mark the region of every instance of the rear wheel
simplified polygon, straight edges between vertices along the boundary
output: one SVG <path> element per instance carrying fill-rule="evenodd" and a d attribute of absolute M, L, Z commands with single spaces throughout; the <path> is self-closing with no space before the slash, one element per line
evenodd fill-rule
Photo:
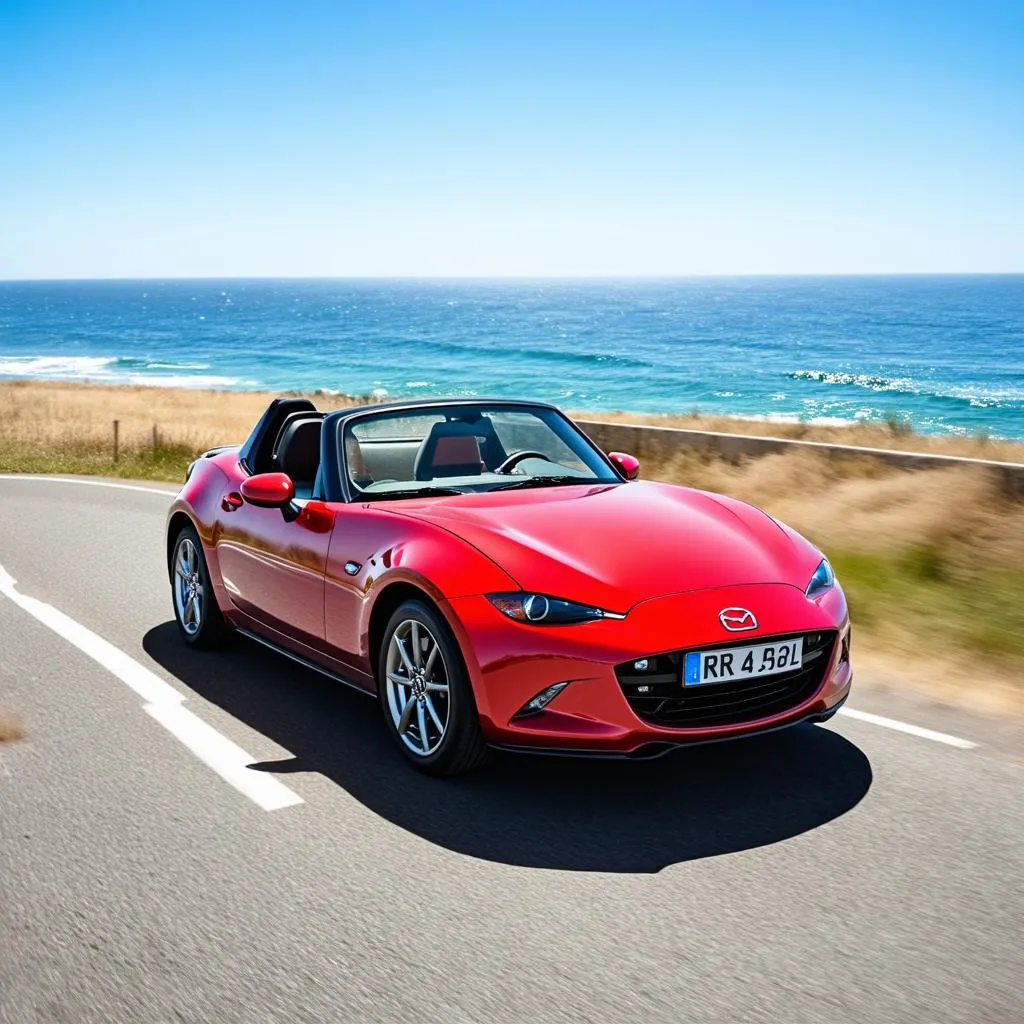
<path fill-rule="evenodd" d="M 386 723 L 406 760 L 419 770 L 434 775 L 454 775 L 472 770 L 485 760 L 486 748 L 471 687 L 458 646 L 446 622 L 434 608 L 423 602 L 412 600 L 404 603 L 396 610 L 386 628 L 379 656 L 380 699 Z"/>
<path fill-rule="evenodd" d="M 171 565 L 173 607 L 179 632 L 186 643 L 199 648 L 210 648 L 220 645 L 227 631 L 226 624 L 215 599 L 201 542 L 195 529 L 190 525 L 182 528 L 175 542 Z"/>

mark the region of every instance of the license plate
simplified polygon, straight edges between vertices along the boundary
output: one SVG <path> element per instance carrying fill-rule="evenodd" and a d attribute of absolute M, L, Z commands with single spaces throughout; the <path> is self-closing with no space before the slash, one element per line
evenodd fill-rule
<path fill-rule="evenodd" d="M 690 652 L 685 655 L 683 682 L 687 686 L 721 683 L 782 673 L 802 667 L 802 638 L 790 640 L 738 648 Z"/>

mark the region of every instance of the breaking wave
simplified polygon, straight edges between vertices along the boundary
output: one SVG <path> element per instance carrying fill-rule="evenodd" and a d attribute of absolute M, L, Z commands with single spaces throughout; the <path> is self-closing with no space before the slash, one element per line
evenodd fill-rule
<path fill-rule="evenodd" d="M 151 360 L 135 357 L 59 356 L 34 355 L 30 356 L 7 356 L 0 354 L 0 378 L 42 379 L 130 384 L 169 387 L 205 387 L 222 388 L 258 386 L 258 382 L 225 375 L 196 372 L 211 369 L 207 363 L 182 363 Z"/>
<path fill-rule="evenodd" d="M 786 375 L 792 379 L 856 388 L 875 392 L 960 402 L 978 408 L 996 407 L 1024 402 L 1024 388 L 991 386 L 953 385 L 945 387 L 929 387 L 926 382 L 916 381 L 909 377 L 892 377 L 876 374 L 818 370 L 795 370 Z"/>

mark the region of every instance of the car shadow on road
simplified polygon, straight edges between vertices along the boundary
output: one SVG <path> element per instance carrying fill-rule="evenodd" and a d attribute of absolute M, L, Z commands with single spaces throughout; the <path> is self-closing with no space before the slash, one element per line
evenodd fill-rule
<path fill-rule="evenodd" d="M 807 832 L 847 812 L 863 798 L 872 783 L 871 765 L 858 747 L 829 729 L 806 724 L 737 742 L 694 747 L 650 761 L 627 762 L 500 754 L 475 775 L 444 780 L 423 777 L 405 765 L 384 729 L 377 702 L 240 637 L 222 651 L 203 653 L 184 646 L 172 621 L 149 630 L 142 643 L 148 654 L 194 692 L 291 752 L 294 758 L 254 765 L 253 770 L 320 773 L 391 822 L 447 849 L 498 862 L 550 869 L 614 872 L 654 872 L 675 863 L 734 852 L 774 843 Z"/>

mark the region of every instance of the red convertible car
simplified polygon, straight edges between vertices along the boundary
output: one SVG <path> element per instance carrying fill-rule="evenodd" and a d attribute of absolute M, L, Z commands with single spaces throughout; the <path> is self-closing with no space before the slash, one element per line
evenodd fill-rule
<path fill-rule="evenodd" d="M 167 558 L 176 621 L 186 644 L 213 646 L 232 628 L 294 659 L 379 697 L 386 727 L 409 762 L 426 773 L 453 774 L 474 768 L 491 746 L 565 753 L 647 757 L 681 745 L 743 736 L 834 715 L 851 689 L 850 627 L 844 595 L 820 550 L 763 511 L 727 497 L 675 485 L 639 481 L 635 458 L 601 451 L 558 409 L 541 403 L 500 400 L 436 400 L 352 408 L 324 415 L 305 399 L 275 399 L 242 447 L 216 448 L 194 462 L 167 520 Z"/>

